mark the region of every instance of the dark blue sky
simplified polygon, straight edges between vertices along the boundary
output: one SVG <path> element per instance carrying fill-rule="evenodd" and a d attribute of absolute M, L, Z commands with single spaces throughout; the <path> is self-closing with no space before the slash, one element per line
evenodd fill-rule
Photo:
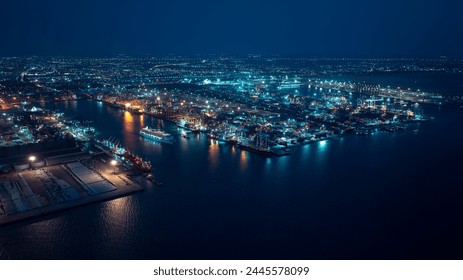
<path fill-rule="evenodd" d="M 460 1 L 436 0 L 324 0 L 317 1 L 305 0 L 257 1 L 249 0 L 217 1 L 195 0 L 138 0 L 122 1 L 82 0 L 78 1 L 52 0 L 39 1 L 35 0 L 0 0 L 0 55 L 108 55 L 120 53 L 137 54 L 242 54 L 252 53 L 316 56 L 437 56 L 443 55 L 463 57 L 463 5 Z"/>

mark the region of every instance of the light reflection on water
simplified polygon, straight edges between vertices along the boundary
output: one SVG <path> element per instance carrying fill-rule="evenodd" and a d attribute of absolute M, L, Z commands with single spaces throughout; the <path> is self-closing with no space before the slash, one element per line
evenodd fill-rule
<path fill-rule="evenodd" d="M 85 206 L 14 225 L 0 228 L 0 245 L 4 256 L 15 258 L 172 258 L 290 258 L 379 258 L 384 257 L 401 258 L 400 253 L 413 252 L 409 239 L 396 235 L 394 244 L 390 242 L 390 234 L 382 234 L 384 228 L 411 236 L 419 232 L 431 241 L 434 233 L 429 233 L 428 221 L 415 220 L 413 227 L 408 227 L 411 209 L 416 209 L 416 213 L 434 214 L 457 221 L 459 211 L 443 211 L 446 207 L 460 209 L 460 200 L 456 203 L 450 198 L 461 197 L 461 189 L 453 187 L 450 180 L 456 178 L 457 168 L 449 165 L 444 169 L 439 166 L 454 154 L 456 160 L 462 153 L 461 147 L 451 143 L 462 139 L 461 132 L 448 130 L 461 124 L 461 116 L 452 111 L 443 122 L 423 123 L 419 133 L 397 134 L 378 133 L 374 138 L 350 136 L 293 148 L 290 156 L 267 158 L 229 145 L 212 142 L 204 136 L 192 134 L 188 141 L 176 134 L 176 127 L 147 116 L 142 117 L 108 107 L 100 112 L 98 103 L 81 101 L 77 112 L 77 102 L 66 102 L 55 105 L 73 115 L 78 114 L 98 119 L 95 125 L 101 138 L 115 137 L 121 140 L 121 144 L 153 162 L 155 176 L 163 183 L 162 187 L 153 186 L 143 192 L 121 199 Z M 177 142 L 171 145 L 152 142 L 139 136 L 138 131 L 144 125 L 162 127 L 176 138 Z M 384 176 L 384 168 L 376 167 L 377 158 L 381 158 L 382 166 L 395 166 L 394 176 Z M 453 228 L 440 219 L 433 221 L 433 229 Z M 436 196 L 445 203 L 445 207 L 438 207 Z M 399 193 L 408 199 L 397 199 Z"/>
<path fill-rule="evenodd" d="M 308 159 L 308 158 L 310 155 L 310 149 L 311 145 L 309 144 L 305 145 L 304 144 L 301 148 L 296 151 L 297 152 L 301 153 L 300 154 L 301 159 L 304 160 Z"/>
<path fill-rule="evenodd" d="M 117 199 L 106 202 L 102 205 L 101 220 L 103 224 L 107 238 L 111 238 L 113 242 L 117 243 L 124 242 L 125 235 L 129 234 L 134 231 L 134 219 L 137 219 L 133 215 L 133 210 L 135 206 L 131 203 L 133 198 L 129 197 L 123 197 Z"/>
<path fill-rule="evenodd" d="M 101 113 L 104 107 L 104 105 L 102 101 L 97 101 L 97 105 L 99 113 Z"/>
<path fill-rule="evenodd" d="M 239 163 L 241 171 L 244 171 L 246 169 L 248 162 L 248 156 L 246 151 L 242 150 L 241 149 L 240 155 L 240 159 Z"/>
<path fill-rule="evenodd" d="M 331 153 L 330 154 L 331 151 L 327 148 L 331 147 L 330 142 L 334 140 L 327 141 L 329 140 L 324 140 L 317 142 L 313 147 L 316 149 L 313 149 L 313 158 L 316 164 L 313 169 L 317 170 L 317 176 L 328 176 L 329 172 L 327 168 L 328 161 L 327 159 Z"/>
<path fill-rule="evenodd" d="M 266 174 L 269 174 L 271 170 L 272 164 L 272 159 L 269 157 L 268 156 L 265 160 L 265 164 L 264 167 L 265 165 L 264 171 L 265 169 Z"/>
<path fill-rule="evenodd" d="M 127 111 L 124 111 L 124 116 L 123 121 L 125 130 L 128 132 L 133 132 L 134 128 L 134 119 L 131 113 Z"/>
<path fill-rule="evenodd" d="M 139 119 L 140 127 L 145 127 L 144 120 L 144 115 L 139 115 Z"/>
<path fill-rule="evenodd" d="M 236 153 L 236 149 L 234 145 L 231 147 L 231 153 L 233 157 L 234 157 Z"/>
<path fill-rule="evenodd" d="M 323 141 L 319 141 L 318 144 L 318 151 L 323 152 L 325 152 L 327 149 L 327 145 L 328 143 L 327 142 L 329 141 L 325 140 L 321 140 Z"/>
<path fill-rule="evenodd" d="M 189 146 L 189 141 L 194 141 L 191 136 L 190 139 L 184 138 L 185 137 L 181 137 L 176 140 L 179 142 L 180 148 L 182 152 L 186 152 Z M 178 130 L 177 135 L 179 131 L 180 133 L 181 131 L 182 130 Z"/>
<path fill-rule="evenodd" d="M 136 142 L 140 143 L 137 145 L 128 145 L 129 149 L 137 150 L 141 150 L 143 154 L 148 154 L 153 153 L 153 152 L 157 154 L 162 152 L 164 145 L 161 143 L 157 141 L 147 138 L 141 137 L 143 136 L 138 135 L 138 137 L 136 137 L 137 141 Z"/>
<path fill-rule="evenodd" d="M 211 171 L 215 171 L 217 169 L 219 162 L 219 145 L 218 141 L 211 139 L 210 140 L 208 154 L 209 162 L 209 166 L 211 170 Z"/>

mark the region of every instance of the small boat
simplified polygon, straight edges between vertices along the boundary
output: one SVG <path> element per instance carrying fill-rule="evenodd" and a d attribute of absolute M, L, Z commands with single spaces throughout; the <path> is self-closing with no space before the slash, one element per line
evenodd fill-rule
<path fill-rule="evenodd" d="M 181 136 L 186 139 L 190 139 L 189 133 L 187 131 L 183 130 L 180 132 L 180 134 Z"/>

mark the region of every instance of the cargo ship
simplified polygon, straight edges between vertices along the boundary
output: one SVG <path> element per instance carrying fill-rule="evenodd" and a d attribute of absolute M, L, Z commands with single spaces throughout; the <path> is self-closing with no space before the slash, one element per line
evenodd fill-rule
<path fill-rule="evenodd" d="M 151 162 L 144 160 L 139 156 L 132 153 L 125 148 L 119 144 L 119 141 L 109 139 L 101 140 L 94 139 L 93 144 L 99 149 L 105 152 L 119 156 L 123 159 L 127 160 L 131 163 L 141 171 L 145 173 L 149 173 L 152 171 L 152 167 Z"/>
<path fill-rule="evenodd" d="M 168 133 L 158 129 L 152 129 L 147 126 L 146 127 L 140 130 L 140 134 L 142 137 L 164 143 L 171 144 L 175 142 L 174 137 Z"/>

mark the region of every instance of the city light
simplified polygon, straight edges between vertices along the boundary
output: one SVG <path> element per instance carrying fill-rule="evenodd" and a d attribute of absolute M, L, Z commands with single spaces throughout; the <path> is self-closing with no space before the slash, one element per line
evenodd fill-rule
<path fill-rule="evenodd" d="M 118 162 L 115 160 L 111 160 L 110 164 L 112 165 L 114 169 L 113 170 L 113 174 L 116 174 L 116 166 Z"/>
<path fill-rule="evenodd" d="M 0 262 L 1 279 L 22 279 L 107 278 L 113 280 L 132 278 L 191 279 L 320 279 L 365 280 L 378 279 L 463 280 L 462 260 L 435 266 L 434 259 L 463 259 L 461 185 L 463 109 L 463 1 L 92 1 L 5 1 L 1 2 L 0 70 L 0 259 L 90 260 L 64 266 L 62 262 Z M 377 261 L 366 263 L 362 260 L 385 260 L 394 259 L 415 261 Z M 110 262 L 91 260 L 118 259 Z"/>

